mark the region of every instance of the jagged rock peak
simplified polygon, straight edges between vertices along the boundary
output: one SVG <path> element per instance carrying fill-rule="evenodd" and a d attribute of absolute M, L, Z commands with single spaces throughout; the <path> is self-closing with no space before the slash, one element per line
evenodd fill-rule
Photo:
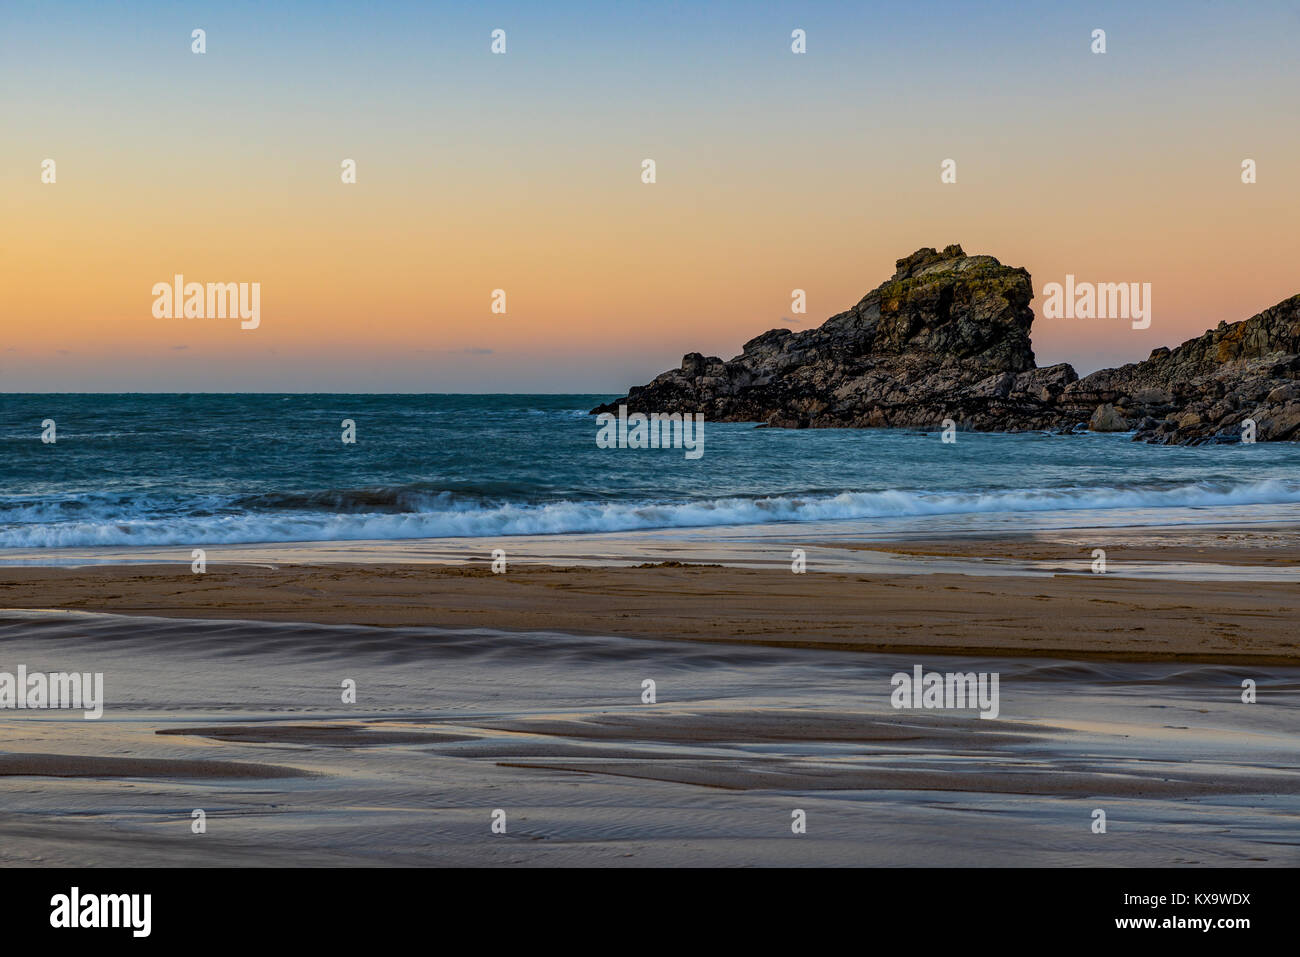
<path fill-rule="evenodd" d="M 1038 369 L 1030 344 L 1033 289 L 1029 272 L 986 255 L 969 256 L 955 243 L 940 251 L 928 246 L 896 261 L 896 273 L 849 309 L 801 332 L 779 327 L 753 337 L 732 360 L 689 352 L 679 366 L 592 412 L 615 411 L 620 404 L 641 412 L 702 412 L 708 421 L 752 421 L 779 427 L 936 427 L 949 418 L 965 429 L 992 431 L 1054 430 L 1134 431 L 1139 440 L 1184 444 L 1237 441 L 1247 434 L 1262 441 L 1300 439 L 1300 295 L 1243 322 L 1225 324 L 1177 347 L 1155 349 L 1148 360 L 1080 378 L 1067 363 Z"/>
<path fill-rule="evenodd" d="M 892 279 L 894 281 L 909 278 L 934 265 L 946 263 L 956 260 L 968 258 L 959 244 L 948 245 L 941 253 L 931 247 L 923 248 L 896 262 L 896 271 Z"/>

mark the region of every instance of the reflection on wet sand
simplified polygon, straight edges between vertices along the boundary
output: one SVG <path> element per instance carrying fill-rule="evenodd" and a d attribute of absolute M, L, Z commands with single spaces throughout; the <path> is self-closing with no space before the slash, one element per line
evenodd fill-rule
<path fill-rule="evenodd" d="M 72 613 L 7 613 L 0 618 L 0 644 L 7 658 L 36 668 L 104 671 L 108 709 L 97 723 L 57 714 L 0 714 L 0 860 L 5 863 L 174 864 L 655 864 L 1098 865 L 1277 864 L 1300 863 L 1300 780 L 1293 735 L 1300 698 L 1300 668 L 929 656 L 926 668 L 1000 672 L 1000 716 L 984 721 L 973 711 L 899 711 L 890 706 L 890 675 L 914 665 L 912 658 L 858 653 L 551 634 L 113 617 Z M 791 833 L 792 810 L 807 811 L 808 834 Z M 191 834 L 191 812 L 207 813 L 207 834 Z M 491 833 L 490 813 L 507 813 L 507 834 Z M 341 703 L 343 680 L 356 681 L 357 704 Z M 1107 834 L 1092 833 L 1092 811 L 1106 810 Z M 642 681 L 655 680 L 657 703 L 642 704 Z M 1258 703 L 1241 701 L 1246 678 L 1258 683 Z M 32 777 L 34 763 L 65 777 Z"/>

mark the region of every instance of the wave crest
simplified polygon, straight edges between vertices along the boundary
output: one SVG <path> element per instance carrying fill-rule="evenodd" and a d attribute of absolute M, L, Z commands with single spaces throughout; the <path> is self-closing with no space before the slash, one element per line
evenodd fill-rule
<path fill-rule="evenodd" d="M 750 498 L 730 497 L 688 502 L 616 502 L 572 501 L 489 504 L 461 499 L 451 492 L 417 492 L 410 489 L 364 489 L 245 499 L 224 508 L 130 514 L 119 502 L 106 510 L 115 514 L 94 515 L 108 503 L 56 515 L 44 507 L 27 522 L 11 512 L 0 526 L 0 548 L 231 544 L 263 542 L 376 540 L 551 534 L 905 517 L 954 514 L 1291 504 L 1300 502 L 1300 483 L 1278 480 L 1236 484 L 1211 482 L 1120 487 L 1110 486 L 965 492 L 885 490 L 818 495 L 778 495 Z"/>

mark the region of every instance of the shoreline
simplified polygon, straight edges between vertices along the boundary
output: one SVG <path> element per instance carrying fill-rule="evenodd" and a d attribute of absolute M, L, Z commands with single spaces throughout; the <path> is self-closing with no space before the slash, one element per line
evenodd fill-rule
<path fill-rule="evenodd" d="M 1169 564 L 1177 562 L 1246 565 L 1257 569 L 1280 565 L 1300 565 L 1300 505 L 1282 506 L 1236 506 L 1231 520 L 1188 521 L 1196 512 L 1179 509 L 1184 521 L 1157 521 L 1150 509 L 1076 510 L 1053 512 L 940 514 L 880 519 L 835 519 L 728 525 L 674 526 L 613 531 L 488 536 L 235 542 L 0 548 L 0 570 L 15 567 L 89 567 L 98 565 L 191 564 L 193 547 L 203 547 L 211 564 L 471 564 L 484 561 L 499 547 L 511 558 L 537 564 L 607 566 L 673 560 L 744 566 L 786 567 L 791 547 L 818 550 L 818 563 L 865 571 L 864 552 L 926 558 L 922 572 L 942 570 L 939 558 L 998 558 L 1022 571 L 1033 571 L 1033 562 L 1066 557 L 1068 548 L 1085 569 L 1093 548 L 1124 549 L 1127 558 Z M 966 567 L 974 572 L 978 564 L 966 560 Z"/>
<path fill-rule="evenodd" d="M 642 567 L 513 564 L 501 575 L 482 565 L 386 564 L 255 566 L 212 565 L 200 576 L 185 565 L 104 565 L 81 568 L 15 567 L 0 569 L 0 609 L 65 610 L 160 618 L 262 621 L 539 632 L 895 654 L 931 654 L 1300 666 L 1300 638 L 1294 631 L 1295 584 L 1253 580 L 1191 581 L 1169 578 L 1157 582 L 1115 574 L 1063 573 L 1036 576 L 952 574 L 875 575 L 669 562 Z"/>

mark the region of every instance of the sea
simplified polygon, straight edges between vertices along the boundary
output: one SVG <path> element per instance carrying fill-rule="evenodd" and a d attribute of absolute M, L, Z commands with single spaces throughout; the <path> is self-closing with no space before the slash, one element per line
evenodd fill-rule
<path fill-rule="evenodd" d="M 394 541 L 424 538 L 518 536 L 817 522 L 868 523 L 877 528 L 984 524 L 1002 530 L 1086 521 L 1174 525 L 1234 521 L 1294 521 L 1300 514 L 1300 443 L 1169 447 L 1133 442 L 1129 434 L 957 433 L 951 443 L 935 430 L 790 430 L 759 428 L 756 423 L 704 423 L 702 455 L 689 457 L 683 448 L 600 448 L 592 409 L 609 395 L 301 394 L 0 394 L 0 549 L 42 549 L 282 542 Z M 343 441 L 350 422 L 355 441 Z"/>

